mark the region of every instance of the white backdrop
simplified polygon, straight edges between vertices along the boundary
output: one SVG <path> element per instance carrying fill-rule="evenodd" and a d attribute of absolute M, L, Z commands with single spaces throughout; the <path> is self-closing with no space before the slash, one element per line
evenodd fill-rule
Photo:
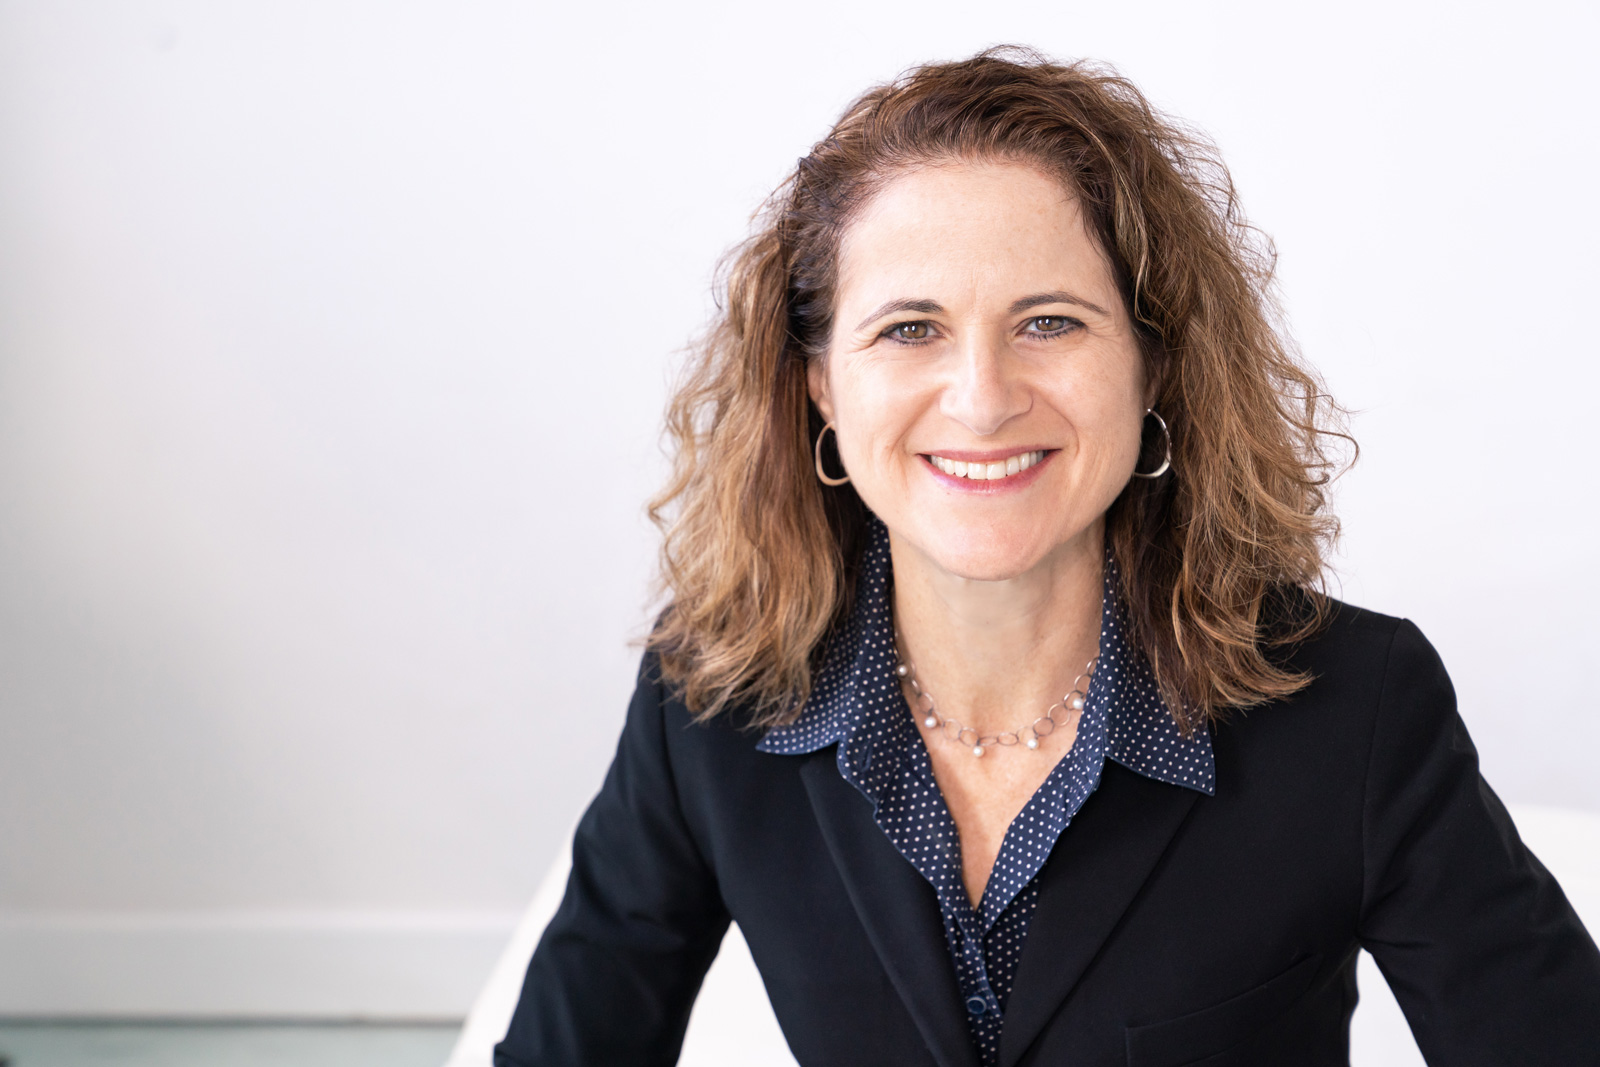
<path fill-rule="evenodd" d="M 749 212 L 856 92 L 912 63 L 1009 41 L 1109 61 L 1222 144 L 1252 217 L 1278 240 L 1285 297 L 1299 341 L 1354 417 L 1364 458 L 1341 485 L 1343 596 L 1420 622 L 1452 670 L 1491 783 L 1511 799 L 1600 810 L 1600 724 L 1589 698 L 1600 578 L 1589 561 L 1599 512 L 1589 403 L 1600 381 L 1590 310 L 1597 281 L 1595 5 L 1575 3 L 1035 3 L 593 4 L 0 0 L 0 1011 L 457 1012 L 606 766 L 631 682 L 655 545 L 640 509 L 663 469 L 656 434 L 674 353 L 705 322 L 713 261 L 744 233 Z"/>

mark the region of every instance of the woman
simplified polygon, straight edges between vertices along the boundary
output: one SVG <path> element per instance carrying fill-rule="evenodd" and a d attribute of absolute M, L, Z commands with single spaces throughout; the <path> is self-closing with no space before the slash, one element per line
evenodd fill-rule
<path fill-rule="evenodd" d="M 1411 623 L 1338 604 L 1319 590 L 1333 521 L 1324 513 L 1329 403 L 1272 327 L 1268 257 L 1255 250 L 1224 171 L 1204 146 L 1156 116 L 1132 85 L 1096 68 L 992 51 L 965 62 L 925 67 L 863 96 L 799 165 L 732 266 L 722 318 L 670 412 L 678 467 L 660 502 L 669 607 L 652 636 L 614 765 L 577 833 L 567 897 L 536 952 L 498 1065 L 674 1063 L 695 993 L 731 918 L 741 925 L 793 1053 L 802 1065 L 1344 1064 L 1358 947 L 1377 957 L 1432 1063 L 1600 1063 L 1600 953 L 1482 779 L 1437 656 Z"/>

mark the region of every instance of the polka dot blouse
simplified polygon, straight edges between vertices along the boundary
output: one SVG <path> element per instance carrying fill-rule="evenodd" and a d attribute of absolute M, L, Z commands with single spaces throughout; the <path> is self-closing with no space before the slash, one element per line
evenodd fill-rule
<path fill-rule="evenodd" d="M 972 907 L 963 883 L 958 832 L 934 778 L 927 749 L 893 670 L 897 661 L 889 593 L 892 574 L 887 529 L 874 519 L 852 615 L 832 639 L 812 695 L 795 723 L 771 729 L 757 747 L 773 754 L 807 754 L 837 744 L 839 773 L 874 804 L 876 822 L 898 850 L 934 887 L 942 914 L 945 937 L 976 1045 L 986 1066 L 997 1062 L 1005 1008 L 1037 897 L 1036 878 L 1062 832 L 1099 783 L 1106 757 L 1150 778 L 1212 794 L 1214 766 L 1210 737 L 1203 730 L 1186 739 L 1168 712 L 1145 662 L 1125 644 L 1116 604 L 1114 563 L 1107 557 L 1099 665 L 1090 685 L 1074 745 L 1010 825 L 978 907 Z"/>

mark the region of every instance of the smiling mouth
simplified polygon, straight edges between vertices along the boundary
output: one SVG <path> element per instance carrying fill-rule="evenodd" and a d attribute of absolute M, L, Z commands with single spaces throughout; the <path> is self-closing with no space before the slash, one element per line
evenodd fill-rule
<path fill-rule="evenodd" d="M 1047 454 L 1046 449 L 1021 453 L 995 462 L 965 462 L 931 454 L 925 457 L 930 464 L 945 474 L 955 477 L 978 481 L 985 480 L 1000 480 L 1015 476 L 1040 462 Z"/>

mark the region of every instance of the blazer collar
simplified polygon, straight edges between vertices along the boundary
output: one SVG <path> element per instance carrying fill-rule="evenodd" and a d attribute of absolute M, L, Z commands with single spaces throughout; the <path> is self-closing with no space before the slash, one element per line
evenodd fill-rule
<path fill-rule="evenodd" d="M 1198 800 L 1200 792 L 1145 777 L 1108 761 L 1099 790 L 1085 802 L 1038 877 L 1039 900 L 1027 932 L 1001 1035 L 1000 1067 L 1013 1067 L 1073 991 L 1165 853 Z"/>
<path fill-rule="evenodd" d="M 1015 1066 L 1078 984 L 1176 836 L 1201 794 L 1195 790 L 1163 783 L 1108 762 L 1101 784 L 1066 830 L 1039 878 L 1040 896 L 1022 952 L 1001 1035 L 1000 1067 Z M 800 770 L 821 833 L 868 938 L 939 1067 L 978 1067 L 979 1060 L 945 945 L 940 911 L 933 889 L 896 850 L 874 820 L 871 803 L 839 775 L 829 751 L 807 756 Z"/>
<path fill-rule="evenodd" d="M 941 914 L 934 889 L 897 850 L 875 822 L 872 803 L 840 775 L 828 751 L 807 757 L 800 772 L 824 839 L 869 940 L 939 1067 L 979 1067 L 980 1061 L 967 1025 L 966 1014 L 944 940 Z"/>

